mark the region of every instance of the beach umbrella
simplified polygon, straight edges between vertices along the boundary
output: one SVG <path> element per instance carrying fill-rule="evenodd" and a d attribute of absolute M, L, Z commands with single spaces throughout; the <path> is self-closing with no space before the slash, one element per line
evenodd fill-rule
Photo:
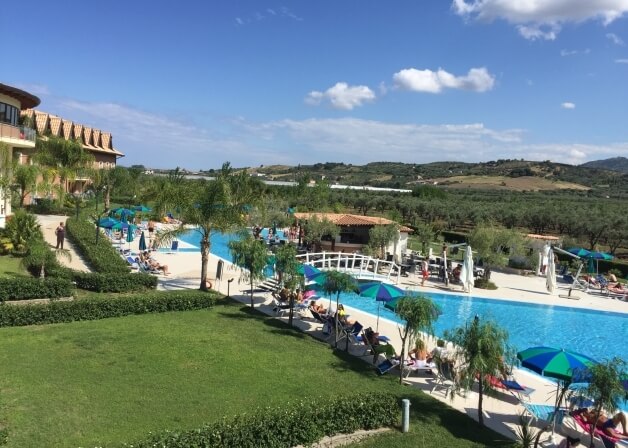
<path fill-rule="evenodd" d="M 575 247 L 573 248 L 568 249 L 568 252 L 579 257 L 585 257 L 590 254 L 590 251 L 587 250 L 583 248 Z"/>
<path fill-rule="evenodd" d="M 125 222 L 121 221 L 117 221 L 111 228 L 116 230 L 127 229 L 129 228 L 129 224 Z"/>
<path fill-rule="evenodd" d="M 393 285 L 379 282 L 368 282 L 370 283 L 365 283 L 359 286 L 359 292 L 361 296 L 375 298 L 378 303 L 378 309 L 376 331 L 378 331 L 378 328 L 380 313 L 381 302 L 387 302 L 393 299 L 401 297 L 405 295 L 405 292 L 401 289 Z"/>
<path fill-rule="evenodd" d="M 302 274 L 307 280 L 311 280 L 315 277 L 321 275 L 322 271 L 315 267 L 311 265 L 307 264 L 301 264 L 298 268 L 298 273 Z"/>
<path fill-rule="evenodd" d="M 138 205 L 133 207 L 133 210 L 138 212 L 147 213 L 145 212 L 150 212 L 152 209 L 143 205 Z"/>
<path fill-rule="evenodd" d="M 461 281 L 463 285 L 463 289 L 470 294 L 474 285 L 474 268 L 473 255 L 472 250 L 470 245 L 468 245 L 465 251 L 460 277 L 460 281 Z"/>
<path fill-rule="evenodd" d="M 540 346 L 538 347 L 532 347 L 517 353 L 517 357 L 521 362 L 522 366 L 543 376 L 553 378 L 558 380 L 556 394 L 555 407 L 555 411 L 552 417 L 552 434 L 554 432 L 557 412 L 563 397 L 567 390 L 567 385 L 572 382 L 574 378 L 580 378 L 583 372 L 596 363 L 596 361 L 585 355 L 562 349 Z"/>
<path fill-rule="evenodd" d="M 107 217 L 99 219 L 98 224 L 99 227 L 110 229 L 118 223 L 119 223 L 119 221 L 115 219 L 113 219 L 109 217 Z"/>
<path fill-rule="evenodd" d="M 522 366 L 544 376 L 571 382 L 574 375 L 582 371 L 595 364 L 597 362 L 588 356 L 567 350 L 549 347 L 532 347 L 517 353 L 517 357 L 521 362 Z"/>
<path fill-rule="evenodd" d="M 134 234 L 135 226 L 129 225 L 127 231 L 126 240 L 129 244 L 129 251 L 130 249 L 130 244 L 134 239 Z"/>
<path fill-rule="evenodd" d="M 609 261 L 613 260 L 613 256 L 609 254 L 604 252 L 593 251 L 584 257 L 585 258 L 589 259 L 588 269 L 590 273 L 595 272 L 599 272 L 599 260 Z M 593 265 L 593 260 L 596 260 L 595 270 L 592 269 Z"/>
<path fill-rule="evenodd" d="M 145 251 L 147 248 L 146 244 L 144 231 L 142 231 L 141 234 L 138 247 L 139 251 Z"/>
<path fill-rule="evenodd" d="M 127 208 L 122 207 L 118 207 L 118 208 L 112 210 L 113 213 L 117 215 L 125 214 L 126 215 L 131 215 L 131 216 L 135 214 L 134 211 Z"/>
<path fill-rule="evenodd" d="M 554 253 L 551 249 L 548 254 L 548 258 L 546 272 L 546 286 L 549 293 L 552 294 L 556 288 L 556 277 L 555 266 Z"/>

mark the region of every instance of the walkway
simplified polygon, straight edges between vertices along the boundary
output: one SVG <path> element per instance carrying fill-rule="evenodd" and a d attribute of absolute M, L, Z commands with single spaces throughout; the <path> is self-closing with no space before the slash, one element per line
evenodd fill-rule
<path fill-rule="evenodd" d="M 56 239 L 55 230 L 61 221 L 65 223 L 67 216 L 49 215 L 36 215 L 41 227 L 42 232 L 44 236 L 45 241 L 49 243 L 53 249 L 56 247 Z M 66 236 L 64 247 L 70 253 L 70 258 L 59 256 L 57 258 L 60 264 L 64 266 L 78 271 L 89 272 L 90 270 L 82 258 L 76 251 L 73 245 Z"/>

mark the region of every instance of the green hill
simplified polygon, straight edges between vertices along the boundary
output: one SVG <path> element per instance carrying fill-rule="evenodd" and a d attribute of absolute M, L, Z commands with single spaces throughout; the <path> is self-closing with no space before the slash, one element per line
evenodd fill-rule
<path fill-rule="evenodd" d="M 613 171 L 617 171 L 628 175 L 628 158 L 624 157 L 615 157 L 613 158 L 605 159 L 587 162 L 587 163 L 580 165 L 581 167 L 594 168 L 604 169 Z"/>

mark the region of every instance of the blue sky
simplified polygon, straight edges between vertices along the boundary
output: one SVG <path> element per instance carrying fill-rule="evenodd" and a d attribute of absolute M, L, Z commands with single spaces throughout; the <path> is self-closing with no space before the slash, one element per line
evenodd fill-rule
<path fill-rule="evenodd" d="M 501 158 L 520 158 L 574 163 L 628 154 L 628 0 L 562 0 L 282 1 L 174 2 L 170 1 L 46 2 L 35 0 L 19 20 L 4 8 L 0 15 L 0 27 L 3 31 L 3 83 L 24 88 L 43 99 L 38 109 L 113 133 L 114 145 L 127 155 L 119 163 L 162 168 L 179 166 L 191 169 L 216 168 L 226 159 L 239 166 L 339 161 L 360 164 L 375 161 L 429 162 L 442 160 L 485 161 Z"/>

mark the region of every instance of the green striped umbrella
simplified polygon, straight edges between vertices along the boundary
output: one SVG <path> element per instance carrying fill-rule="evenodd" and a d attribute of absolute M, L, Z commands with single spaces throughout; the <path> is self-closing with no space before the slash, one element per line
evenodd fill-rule
<path fill-rule="evenodd" d="M 596 364 L 596 361 L 587 356 L 567 350 L 540 346 L 542 347 L 532 347 L 517 353 L 517 358 L 522 362 L 522 366 L 544 376 L 567 381 L 571 381 L 574 375 Z"/>
<path fill-rule="evenodd" d="M 379 282 L 369 282 L 371 283 L 366 283 L 359 286 L 360 296 L 375 298 L 378 303 L 378 309 L 376 331 L 378 331 L 378 326 L 379 322 L 381 302 L 388 302 L 391 300 L 404 296 L 405 292 L 401 289 L 393 285 Z"/>

